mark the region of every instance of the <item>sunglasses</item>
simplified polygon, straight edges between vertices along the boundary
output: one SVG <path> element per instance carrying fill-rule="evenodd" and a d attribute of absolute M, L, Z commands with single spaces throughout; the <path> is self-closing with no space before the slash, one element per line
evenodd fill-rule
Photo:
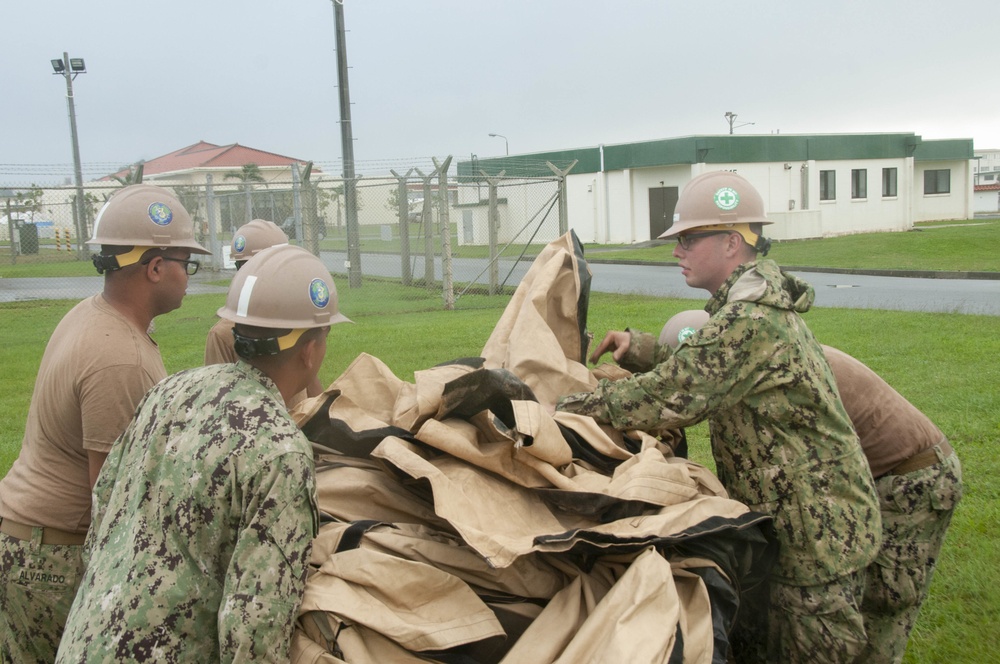
<path fill-rule="evenodd" d="M 689 250 L 696 240 L 702 238 L 714 235 L 725 234 L 731 233 L 733 231 L 706 231 L 704 232 L 690 233 L 679 235 L 677 238 L 677 243 L 685 250 Z"/>

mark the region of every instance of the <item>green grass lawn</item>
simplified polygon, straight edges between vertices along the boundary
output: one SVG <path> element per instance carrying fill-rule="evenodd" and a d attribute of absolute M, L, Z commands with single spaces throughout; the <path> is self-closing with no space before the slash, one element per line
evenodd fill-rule
<path fill-rule="evenodd" d="M 830 238 L 775 242 L 768 257 L 784 266 L 870 269 L 1000 272 L 1000 261 L 993 247 L 1000 246 L 1000 219 L 978 219 L 958 222 L 931 222 L 919 224 L 913 231 L 897 233 L 869 233 Z M 73 254 L 44 247 L 38 255 L 12 257 L 0 246 L 0 278 L 59 276 L 93 276 L 95 272 L 87 254 L 86 260 L 76 260 Z M 587 260 L 604 261 L 676 262 L 671 254 L 675 244 L 666 241 L 655 246 L 601 245 L 592 244 L 585 247 Z M 400 253 L 399 238 L 386 241 L 372 235 L 361 237 L 361 254 Z M 489 248 L 482 246 L 460 246 L 453 237 L 452 247 L 453 257 L 489 259 Z M 545 244 L 499 246 L 503 257 L 510 259 L 520 256 L 534 257 Z M 323 251 L 346 251 L 346 240 L 331 235 L 320 243 Z M 410 250 L 412 256 L 423 256 L 424 240 L 413 234 Z M 440 256 L 440 237 L 434 236 L 434 251 Z"/>
<path fill-rule="evenodd" d="M 965 495 L 957 510 L 928 598 L 910 643 L 906 662 L 992 662 L 1000 643 L 1000 528 L 1000 463 L 996 454 L 1000 433 L 1000 317 L 821 308 L 804 316 L 820 340 L 843 349 L 870 365 L 927 414 L 946 432 L 964 463 Z M 344 294 L 344 308 L 356 322 L 332 327 L 320 381 L 328 385 L 361 351 L 380 357 L 402 380 L 413 380 L 413 372 L 458 357 L 478 355 L 501 313 L 504 298 L 456 311 L 429 310 L 405 315 L 391 312 L 381 291 L 363 289 Z M 0 399 L 0 474 L 5 473 L 17 455 L 37 366 L 47 338 L 73 301 L 37 301 L 0 305 L 0 359 L 5 373 Z M 223 299 L 220 294 L 187 297 L 182 308 L 157 320 L 156 338 L 170 373 L 201 364 L 206 334 Z M 599 340 L 606 330 L 630 326 L 656 332 L 674 312 L 702 306 L 704 302 L 593 293 L 589 315 L 590 327 Z M 691 458 L 713 468 L 705 424 L 689 429 Z"/>
<path fill-rule="evenodd" d="M 1000 439 L 1000 317 L 819 308 L 804 316 L 820 340 L 857 356 L 882 375 L 944 430 L 962 459 L 966 493 L 957 510 L 928 599 L 910 643 L 906 662 L 992 662 L 1000 642 L 1000 528 L 1000 465 L 996 453 Z M 333 326 L 320 379 L 325 385 L 333 381 L 361 351 L 380 357 L 401 379 L 412 380 L 414 372 L 457 357 L 479 355 L 508 297 L 470 294 L 459 299 L 456 311 L 443 311 L 440 292 L 380 282 L 379 288 L 349 289 L 338 277 L 342 308 L 356 323 Z M 1000 245 L 1000 220 L 977 220 L 966 224 L 921 224 L 916 231 L 776 243 L 770 256 L 783 265 L 845 268 L 1000 272 L 995 246 Z M 50 333 L 76 300 L 0 303 L 0 362 L 4 372 L 0 396 L 0 475 L 5 474 L 17 455 L 39 360 Z M 170 373 L 201 364 L 206 336 L 224 295 L 187 296 L 182 309 L 157 319 L 155 336 Z M 656 332 L 674 312 L 703 306 L 704 302 L 592 293 L 589 321 L 596 338 L 625 325 Z M 94 275 L 92 264 L 44 250 L 41 255 L 12 264 L 0 250 L 0 278 Z M 587 246 L 587 258 L 671 262 L 672 243 L 654 247 L 619 249 Z M 689 429 L 692 459 L 713 468 L 705 424 Z"/>
<path fill-rule="evenodd" d="M 894 233 L 872 233 L 817 239 L 775 242 L 768 256 L 782 266 L 838 268 L 1000 272 L 1000 260 L 995 249 L 1000 241 L 1000 219 L 980 219 L 961 222 L 939 222 L 918 225 L 913 231 Z M 672 256 L 673 242 L 648 247 L 611 249 L 598 245 L 587 245 L 587 260 L 613 261 L 622 260 L 649 262 L 676 262 Z"/>

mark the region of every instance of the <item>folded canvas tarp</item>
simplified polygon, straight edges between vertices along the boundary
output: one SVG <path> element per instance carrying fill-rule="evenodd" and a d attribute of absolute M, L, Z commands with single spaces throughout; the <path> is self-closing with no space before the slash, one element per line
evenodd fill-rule
<path fill-rule="evenodd" d="M 299 404 L 293 413 L 316 449 L 318 496 L 324 522 L 312 549 L 312 567 L 292 648 L 295 662 L 619 662 L 726 662 L 727 638 L 744 587 L 757 583 L 774 558 L 769 519 L 728 498 L 719 481 L 704 467 L 673 455 L 684 432 L 617 431 L 578 415 L 551 412 L 551 405 L 563 394 L 593 389 L 597 378 L 584 364 L 589 273 L 578 242 L 572 232 L 546 246 L 522 281 L 478 358 L 463 358 L 418 372 L 412 383 L 400 380 L 377 358 L 362 354 L 322 395 Z"/>

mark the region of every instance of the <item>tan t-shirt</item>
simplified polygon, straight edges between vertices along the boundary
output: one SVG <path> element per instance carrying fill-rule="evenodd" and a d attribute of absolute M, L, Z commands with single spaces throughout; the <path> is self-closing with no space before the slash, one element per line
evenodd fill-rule
<path fill-rule="evenodd" d="M 834 348 L 824 345 L 823 350 L 833 371 L 842 401 L 859 437 L 874 477 L 880 477 L 905 460 L 941 442 L 946 437 L 931 420 L 868 367 L 853 357 Z"/>
<path fill-rule="evenodd" d="M 222 318 L 210 329 L 206 343 L 204 365 L 235 363 L 239 358 L 234 349 L 234 339 L 232 331 L 234 327 L 234 322 Z"/>
<path fill-rule="evenodd" d="M 207 338 L 204 363 L 206 365 L 216 364 L 235 363 L 240 359 L 234 348 L 234 339 L 232 331 L 235 324 L 231 321 L 221 318 L 210 330 Z M 287 409 L 291 410 L 294 406 L 308 397 L 307 391 L 303 390 L 291 397 L 286 405 Z"/>
<path fill-rule="evenodd" d="M 0 484 L 0 516 L 30 525 L 51 527 L 84 534 L 90 524 L 91 504 L 88 451 L 107 452 L 130 421 L 138 404 L 149 389 L 167 375 L 157 346 L 145 332 L 136 328 L 98 294 L 77 304 L 60 322 L 50 338 L 43 355 L 36 380 L 19 456 Z"/>

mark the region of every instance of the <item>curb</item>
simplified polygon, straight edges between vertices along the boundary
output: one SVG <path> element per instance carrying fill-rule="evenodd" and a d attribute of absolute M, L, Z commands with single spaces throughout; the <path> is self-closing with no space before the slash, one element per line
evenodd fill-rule
<path fill-rule="evenodd" d="M 995 280 L 1000 280 L 1000 272 L 964 271 L 895 270 L 883 269 L 866 269 L 801 266 L 792 266 L 780 265 L 781 269 L 788 272 L 811 272 L 909 278 L 946 279 Z M 675 262 L 640 261 L 636 260 L 605 260 L 598 258 L 590 258 L 585 256 L 585 260 L 590 264 L 609 264 L 642 265 L 669 267 L 675 267 L 679 264 Z"/>

